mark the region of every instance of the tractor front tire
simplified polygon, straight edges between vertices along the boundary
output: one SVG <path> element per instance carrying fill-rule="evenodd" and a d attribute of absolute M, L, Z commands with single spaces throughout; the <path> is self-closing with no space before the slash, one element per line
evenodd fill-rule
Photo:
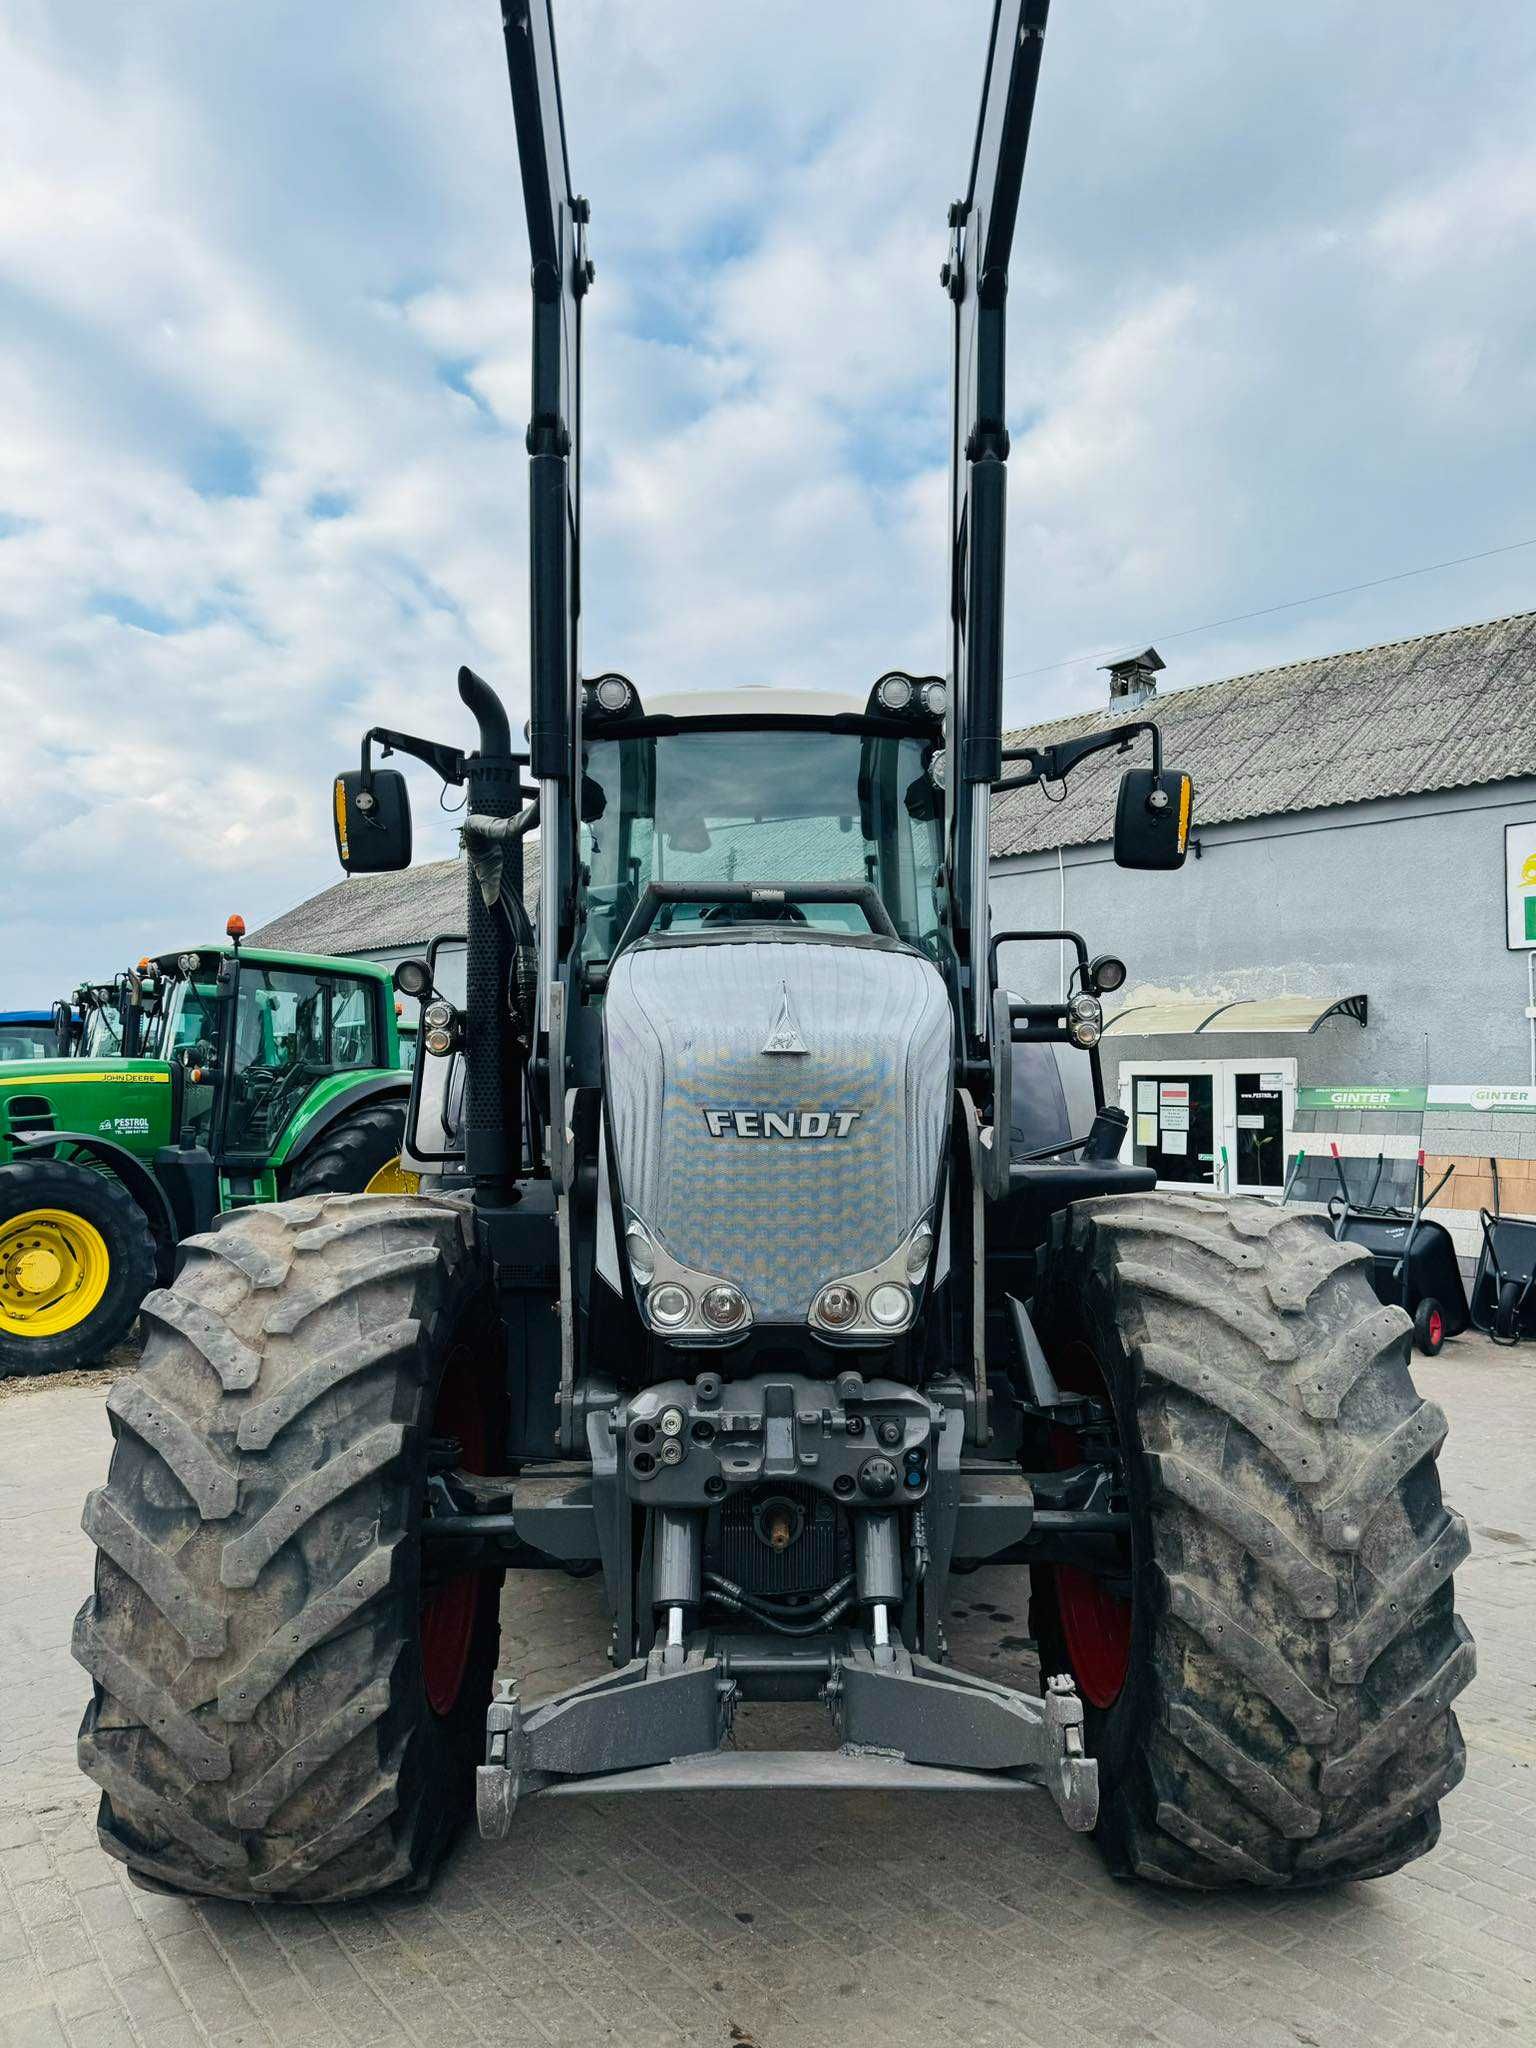
<path fill-rule="evenodd" d="M 53 1373 L 95 1365 L 127 1334 L 156 1275 L 156 1245 L 145 1214 L 121 1182 L 104 1172 L 43 1156 L 0 1166 L 0 1376 Z"/>
<path fill-rule="evenodd" d="M 433 1434 L 456 1438 L 454 1461 L 478 1470 L 495 1457 L 502 1401 L 464 1204 L 335 1196 L 254 1207 L 225 1216 L 218 1231 L 188 1239 L 177 1283 L 146 1298 L 144 1363 L 107 1400 L 115 1441 L 107 1483 L 88 1498 L 82 1525 L 97 1547 L 95 1590 L 76 1619 L 73 1652 L 96 1682 L 79 1737 L 80 1766 L 101 1788 L 100 1843 L 151 1888 L 248 1900 L 341 1901 L 393 1887 L 423 1888 L 472 1802 L 497 1646 L 498 1575 L 451 1579 L 423 1598 L 421 1531 Z"/>
<path fill-rule="evenodd" d="M 1032 1574 L 1032 1617 L 1045 1673 L 1087 1662 L 1086 1744 L 1101 1766 L 1100 1842 L 1115 1873 L 1188 1888 L 1325 1886 L 1390 1873 L 1434 1846 L 1440 1800 L 1463 1776 L 1465 1751 L 1451 1703 L 1474 1674 L 1474 1644 L 1453 1610 L 1452 1572 L 1468 1553 L 1466 1524 L 1443 1506 L 1435 1461 L 1446 1417 L 1416 1394 L 1409 1372 L 1409 1317 L 1375 1299 L 1364 1249 L 1334 1242 L 1316 1222 L 1249 1199 L 1143 1195 L 1084 1202 L 1056 1218 L 1035 1313 L 1041 1339 L 1062 1381 L 1090 1392 L 1095 1374 L 1113 1407 L 1131 1519 L 1131 1587 L 1118 1688 L 1098 1652 L 1114 1634 L 1082 1625 L 1102 1618 L 1063 1571 Z"/>
<path fill-rule="evenodd" d="M 399 1158 L 404 1140 L 405 1103 L 394 1099 L 365 1106 L 326 1129 L 294 1167 L 285 1191 L 289 1198 L 325 1192 L 362 1194 L 382 1168 Z"/>

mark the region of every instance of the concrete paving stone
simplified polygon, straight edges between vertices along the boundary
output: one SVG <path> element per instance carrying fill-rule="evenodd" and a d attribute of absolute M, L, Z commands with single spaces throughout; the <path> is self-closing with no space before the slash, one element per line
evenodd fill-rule
<path fill-rule="evenodd" d="M 0 1964 L 0 2015 L 17 2013 L 50 2006 L 53 2001 L 52 1988 L 41 1967 L 28 1956 Z"/>
<path fill-rule="evenodd" d="M 1536 1738 L 1536 1370 L 1461 1339 L 1417 1377 L 1451 1415 L 1446 1491 L 1471 1524 L 1474 1552 L 1458 1579 L 1462 1609 L 1479 1640 L 1480 1676 L 1461 1704 L 1470 1765 L 1436 1853 L 1397 1877 L 1335 1895 L 1192 1898 L 1113 1883 L 1086 1842 L 1062 1834 L 1047 1800 L 1009 1802 L 993 1815 L 977 1800 L 781 1799 L 766 1830 L 753 1800 L 532 1804 L 505 1850 L 466 1841 L 431 1897 L 319 1910 L 187 1903 L 134 1892 L 94 1841 L 95 1795 L 72 1764 L 83 1687 L 66 1641 L 90 1567 L 77 1502 L 98 1477 L 106 1432 L 98 1392 L 51 1389 L 8 1404 L 0 1473 L 10 1577 L 0 1581 L 0 1678 L 0 1878 L 0 2010 L 7 2031 L 86 2048 L 92 2019 L 147 2048 L 405 2048 L 563 2048 L 677 2048 L 688 2042 L 782 2048 L 1008 2043 L 1008 2048 L 1147 2048 L 1154 2042 L 1317 2042 L 1320 2048 L 1461 2048 L 1536 2039 Z M 508 1583 L 504 1656 L 565 1680 L 603 1669 L 594 1586 L 526 1574 Z M 980 1573 L 958 1599 L 953 1638 L 972 1668 L 1014 1671 L 996 1646 L 1024 1611 L 1021 1573 Z M 785 1708 L 740 1716 L 741 1743 L 828 1739 L 823 1716 Z"/>
<path fill-rule="evenodd" d="M 98 2012 L 65 2018 L 66 2032 L 73 2048 L 138 2048 L 138 2037 L 130 2024 L 119 2010 L 110 2013 Z M 156 2030 L 155 2048 L 162 2048 L 163 2036 Z"/>
<path fill-rule="evenodd" d="M 118 2008 L 117 1994 L 99 1960 L 48 1973 L 48 1982 L 53 1999 L 63 2017 L 72 2020 L 106 2012 L 116 2012 Z"/>
<path fill-rule="evenodd" d="M 31 1938 L 31 1953 L 45 1975 L 69 1969 L 79 1964 L 95 1960 L 97 1949 L 90 1932 L 79 1917 L 51 1923 L 34 1932 Z"/>
<path fill-rule="evenodd" d="M 4 2048 L 68 2048 L 68 2038 L 64 2024 L 51 2005 L 4 2016 L 2 2021 Z"/>

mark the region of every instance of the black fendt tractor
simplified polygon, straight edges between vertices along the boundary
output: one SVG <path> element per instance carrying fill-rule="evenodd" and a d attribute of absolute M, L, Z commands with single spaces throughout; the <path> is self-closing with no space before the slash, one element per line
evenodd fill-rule
<path fill-rule="evenodd" d="M 436 952 L 398 975 L 424 1006 L 410 1154 L 429 1171 L 421 1198 L 317 1196 L 241 1211 L 192 1245 L 156 1307 L 141 1371 L 113 1391 L 114 1461 L 86 1519 L 101 1554 L 74 1648 L 96 1682 L 79 1756 L 102 1790 L 100 1838 L 143 1882 L 184 1892 L 321 1901 L 422 1884 L 464 1816 L 501 1838 L 531 1795 L 707 1790 L 721 1797 L 787 1787 L 1049 1793 L 1071 1829 L 1095 1830 L 1115 1870 L 1188 1887 L 1325 1885 L 1393 1870 L 1431 1845 L 1464 1754 L 1451 1706 L 1474 1662 L 1451 1598 L 1466 1527 L 1442 1507 L 1435 1462 L 1446 1421 L 1411 1384 L 1407 1316 L 1375 1299 L 1362 1250 L 1261 1201 L 1157 1193 L 1152 1172 L 1119 1160 L 1125 1122 L 1098 1085 L 1099 994 L 1124 971 L 1083 948 L 1063 999 L 1022 1000 L 999 988 L 986 899 L 992 790 L 1061 777 L 1091 748 L 1151 749 L 1122 779 L 1114 848 L 1127 866 L 1180 865 L 1191 793 L 1144 722 L 1012 756 L 1001 744 L 1007 276 L 1047 5 L 999 0 L 971 171 L 943 274 L 954 317 L 951 652 L 945 679 L 888 671 L 851 696 L 756 691 L 673 697 L 579 667 L 581 350 L 589 213 L 569 182 L 549 0 L 506 0 L 506 40 L 532 254 L 531 719 L 524 753 L 494 692 L 463 671 L 475 751 L 379 730 L 335 788 L 338 847 L 349 871 L 403 864 L 406 785 L 371 749 L 415 754 L 467 792 L 468 903 L 462 992 Z M 499 1586 L 507 1569 L 601 1570 L 611 1622 L 611 1674 L 537 1702 L 497 1671 Z M 1040 1690 L 970 1676 L 948 1661 L 944 1622 L 956 1575 L 989 1564 L 1028 1565 Z M 731 1747 L 737 1709 L 759 1702 L 823 1702 L 832 1742 L 816 1752 Z M 1044 1060 L 1091 1082 L 1079 1121 L 1024 1149 L 1009 1134 Z M 522 902 L 522 844 L 538 824 L 538 906 Z"/>

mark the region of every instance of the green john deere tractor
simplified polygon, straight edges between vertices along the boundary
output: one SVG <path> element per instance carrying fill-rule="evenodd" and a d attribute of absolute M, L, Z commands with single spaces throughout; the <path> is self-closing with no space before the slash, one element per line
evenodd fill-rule
<path fill-rule="evenodd" d="M 0 1070 L 0 1374 L 52 1372 L 94 1362 L 127 1332 L 146 1293 L 173 1277 L 177 1245 L 230 1210 L 310 1192 L 411 1191 L 398 1163 L 410 1075 L 402 1067 L 394 994 L 387 970 L 372 963 L 244 948 L 240 920 L 231 919 L 228 942 L 162 956 L 110 986 L 124 997 L 87 1008 L 85 1043 L 74 1057 L 7 1062 Z"/>

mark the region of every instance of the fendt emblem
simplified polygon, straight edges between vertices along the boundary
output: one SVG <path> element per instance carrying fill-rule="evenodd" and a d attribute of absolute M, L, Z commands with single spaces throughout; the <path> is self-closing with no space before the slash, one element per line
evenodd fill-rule
<path fill-rule="evenodd" d="M 705 1110 L 704 1115 L 710 1134 L 717 1138 L 809 1140 L 846 1138 L 863 1113 L 859 1111 L 788 1111 L 781 1113 L 753 1110 Z"/>
<path fill-rule="evenodd" d="M 804 1040 L 791 1007 L 787 982 L 781 984 L 781 998 L 765 1042 L 761 1049 L 764 1054 L 777 1055 L 807 1055 L 809 1050 Z"/>

